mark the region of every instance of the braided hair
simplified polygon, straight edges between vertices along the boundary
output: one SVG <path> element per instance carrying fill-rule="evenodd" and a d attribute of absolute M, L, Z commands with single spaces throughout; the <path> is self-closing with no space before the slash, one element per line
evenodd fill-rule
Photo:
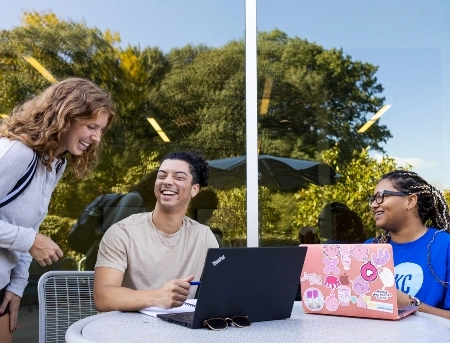
<path fill-rule="evenodd" d="M 434 241 L 437 234 L 442 231 L 450 233 L 450 217 L 448 205 L 444 197 L 440 191 L 431 185 L 416 173 L 403 170 L 395 170 L 382 176 L 381 180 L 387 180 L 391 181 L 393 186 L 399 191 L 409 195 L 417 195 L 418 212 L 422 222 L 424 225 L 430 221 L 433 227 L 439 229 L 435 233 L 432 240 L 428 245 L 427 262 L 433 274 L 440 283 L 447 284 L 439 279 L 431 267 L 431 245 Z M 385 231 L 374 239 L 373 243 L 387 243 L 391 240 L 390 232 Z"/>

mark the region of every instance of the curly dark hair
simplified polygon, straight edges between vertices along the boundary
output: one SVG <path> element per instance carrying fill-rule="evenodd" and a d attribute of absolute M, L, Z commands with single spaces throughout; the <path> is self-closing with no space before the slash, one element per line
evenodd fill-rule
<path fill-rule="evenodd" d="M 208 182 L 210 174 L 208 163 L 203 155 L 199 151 L 195 150 L 189 151 L 181 151 L 173 152 L 169 153 L 162 158 L 161 165 L 166 159 L 175 160 L 180 160 L 184 161 L 189 164 L 189 169 L 193 177 L 192 184 L 199 184 L 201 188 L 208 186 Z"/>

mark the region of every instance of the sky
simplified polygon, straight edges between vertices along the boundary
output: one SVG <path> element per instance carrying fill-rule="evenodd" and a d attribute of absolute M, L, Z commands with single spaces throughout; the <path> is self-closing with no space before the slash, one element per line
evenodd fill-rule
<path fill-rule="evenodd" d="M 383 146 L 389 156 L 394 157 L 399 164 L 409 163 L 413 165 L 413 169 L 438 188 L 450 188 L 450 0 L 339 0 L 257 0 L 257 27 L 259 31 L 270 31 L 277 28 L 292 37 L 296 36 L 314 42 L 328 49 L 339 48 L 354 59 L 380 66 L 376 76 L 384 88 L 385 103 L 393 105 L 380 120 L 391 132 L 393 137 Z M 0 28 L 9 30 L 19 25 L 23 11 L 53 12 L 61 19 L 78 21 L 84 20 L 88 26 L 96 27 L 103 31 L 109 29 L 120 33 L 123 46 L 158 47 L 165 52 L 175 47 L 202 44 L 219 47 L 234 39 L 243 39 L 245 35 L 245 0 L 130 0 L 126 1 L 106 0 L 1 0 Z"/>

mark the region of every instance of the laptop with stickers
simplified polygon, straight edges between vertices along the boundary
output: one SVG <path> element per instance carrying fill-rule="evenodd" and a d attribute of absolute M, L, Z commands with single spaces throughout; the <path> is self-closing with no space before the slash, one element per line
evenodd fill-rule
<path fill-rule="evenodd" d="M 392 248 L 390 244 L 315 244 L 301 246 L 308 246 L 307 254 L 300 278 L 302 305 L 305 312 L 310 313 L 396 320 L 414 312 L 419 307 L 411 306 L 398 309 Z"/>
<path fill-rule="evenodd" d="M 213 318 L 228 318 L 234 316 L 248 316 L 248 320 L 252 323 L 262 321 L 285 319 L 291 316 L 300 276 L 307 249 L 306 247 L 292 247 L 212 248 L 208 250 L 196 304 L 194 312 L 163 314 L 158 314 L 157 317 L 166 321 L 195 329 L 204 327 L 204 321 Z"/>

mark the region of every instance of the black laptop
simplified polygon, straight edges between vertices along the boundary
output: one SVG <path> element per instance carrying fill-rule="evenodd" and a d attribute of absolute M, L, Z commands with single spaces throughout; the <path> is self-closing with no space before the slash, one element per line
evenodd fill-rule
<path fill-rule="evenodd" d="M 250 323 L 290 318 L 307 249 L 306 247 L 255 247 L 253 248 L 216 248 L 208 250 L 198 295 L 195 312 L 164 314 L 158 314 L 157 317 L 166 321 L 195 329 L 204 327 L 202 321 L 212 318 L 225 318 L 235 316 L 248 316 Z"/>

